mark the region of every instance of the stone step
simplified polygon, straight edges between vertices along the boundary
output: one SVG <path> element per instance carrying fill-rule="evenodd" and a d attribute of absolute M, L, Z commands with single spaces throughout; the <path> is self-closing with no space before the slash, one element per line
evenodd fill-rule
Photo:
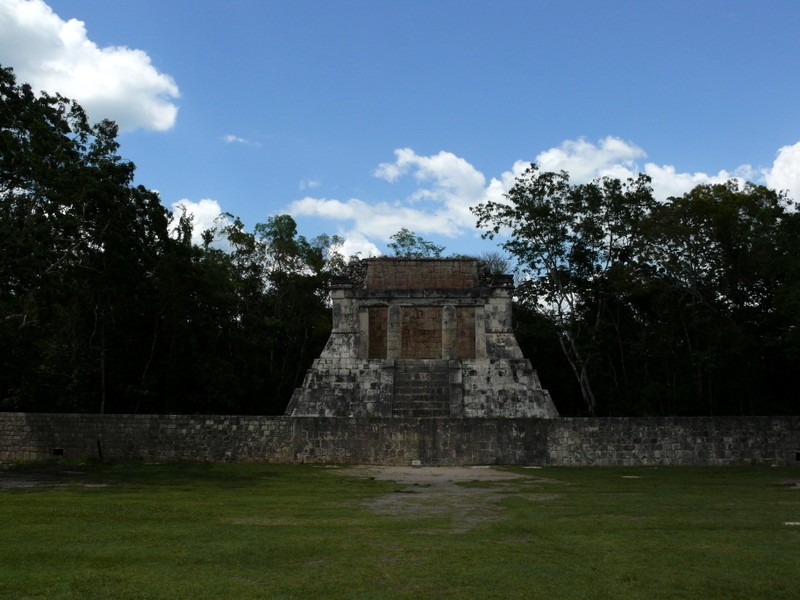
<path fill-rule="evenodd" d="M 395 402 L 393 405 L 393 410 L 416 410 L 421 409 L 438 410 L 449 411 L 449 401 L 437 401 L 435 402 Z"/>
<path fill-rule="evenodd" d="M 427 361 L 397 361 L 394 375 L 394 392 L 392 410 L 393 416 L 418 418 L 433 417 L 447 417 L 450 413 L 450 378 L 447 361 L 431 360 Z"/>
<path fill-rule="evenodd" d="M 394 381 L 450 381 L 450 375 L 447 373 L 396 373 L 394 377 Z"/>
<path fill-rule="evenodd" d="M 421 397 L 444 396 L 449 397 L 449 386 L 440 386 L 436 387 L 428 386 L 411 386 L 409 387 L 395 387 L 394 392 L 395 396 Z"/>
<path fill-rule="evenodd" d="M 445 407 L 429 407 L 393 407 L 392 415 L 398 417 L 446 417 L 450 415 L 449 406 Z"/>
<path fill-rule="evenodd" d="M 436 385 L 395 385 L 394 390 L 394 394 L 417 395 L 425 395 L 425 396 L 433 394 L 445 395 L 449 395 L 450 388 L 449 384 L 440 384 Z"/>
<path fill-rule="evenodd" d="M 400 418 L 447 418 L 450 416 L 450 412 L 419 411 L 411 411 L 407 412 L 393 412 L 393 417 Z"/>
<path fill-rule="evenodd" d="M 405 397 L 407 398 L 401 397 L 399 398 L 395 397 L 393 401 L 393 406 L 413 405 L 414 406 L 439 405 L 449 405 L 450 401 L 449 397 L 424 398 L 424 399 Z"/>

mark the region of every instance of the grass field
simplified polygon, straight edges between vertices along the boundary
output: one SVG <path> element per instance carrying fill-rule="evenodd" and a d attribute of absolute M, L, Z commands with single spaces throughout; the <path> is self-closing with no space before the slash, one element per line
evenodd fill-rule
<path fill-rule="evenodd" d="M 461 482 L 399 482 L 374 478 L 377 471 L 312 466 L 236 465 L 58 465 L 21 465 L 0 473 L 0 598 L 6 599 L 305 598 L 722 598 L 763 599 L 800 598 L 800 524 L 800 472 L 798 468 L 507 469 L 515 478 L 487 479 L 488 470 L 462 471 Z"/>

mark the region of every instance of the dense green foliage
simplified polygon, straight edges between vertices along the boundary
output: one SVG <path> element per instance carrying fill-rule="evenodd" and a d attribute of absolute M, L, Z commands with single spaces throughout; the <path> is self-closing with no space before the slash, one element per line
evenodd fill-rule
<path fill-rule="evenodd" d="M 518 478 L 480 481 L 485 469 L 460 483 L 397 483 L 343 473 L 343 469 L 302 465 L 75 465 L 19 467 L 0 475 L 0 523 L 4 548 L 0 555 L 0 597 L 7 599 L 141 599 L 358 598 L 733 599 L 797 599 L 797 573 L 800 568 L 800 495 L 795 467 L 576 469 L 513 469 Z"/>
<path fill-rule="evenodd" d="M 480 226 L 487 227 L 489 237 L 501 231 L 511 231 L 503 247 L 519 262 L 520 276 L 519 296 L 529 327 L 538 320 L 540 333 L 549 330 L 558 343 L 578 390 L 566 398 L 582 397 L 585 412 L 603 415 L 682 415 L 798 413 L 800 402 L 796 392 L 800 366 L 800 339 L 797 328 L 800 303 L 800 270 L 797 259 L 800 248 L 800 218 L 783 195 L 762 186 L 737 184 L 701 185 L 681 197 L 655 202 L 646 176 L 624 182 L 607 177 L 583 185 L 570 184 L 567 173 L 542 172 L 532 164 L 507 195 L 507 202 L 488 203 L 475 208 Z M 546 371 L 539 364 L 544 384 L 551 388 Z M 575 403 L 560 407 L 563 412 L 576 412 Z M 554 392 L 556 402 L 566 399 Z"/>
<path fill-rule="evenodd" d="M 118 412 L 190 412 L 279 413 L 328 336 L 331 322 L 324 292 L 330 271 L 338 264 L 326 250 L 337 241 L 324 237 L 310 242 L 298 235 L 292 217 L 278 216 L 248 232 L 230 215 L 213 231 L 203 232 L 204 244 L 192 244 L 192 219 L 180 214 L 170 233 L 170 217 L 156 193 L 133 184 L 134 165 L 117 156 L 116 125 L 107 121 L 91 127 L 79 105 L 59 96 L 35 95 L 28 85 L 18 86 L 11 69 L 0 69 L 0 348 L 0 410 Z"/>

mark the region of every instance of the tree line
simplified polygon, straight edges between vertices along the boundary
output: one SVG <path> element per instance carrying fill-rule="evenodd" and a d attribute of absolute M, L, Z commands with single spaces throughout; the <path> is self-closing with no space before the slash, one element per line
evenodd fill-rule
<path fill-rule="evenodd" d="M 328 250 L 337 241 L 325 236 L 309 241 L 297 233 L 295 222 L 288 215 L 274 216 L 248 233 L 239 219 L 227 214 L 218 227 L 202 233 L 202 244 L 192 244 L 193 224 L 189 214 L 170 215 L 155 192 L 133 184 L 134 164 L 119 157 L 116 125 L 108 120 L 91 126 L 79 104 L 58 95 L 35 94 L 28 85 L 17 85 L 12 69 L 0 69 L 0 356 L 0 410 L 160 413 L 281 413 L 311 360 L 320 353 L 331 327 L 325 289 L 337 262 Z"/>
<path fill-rule="evenodd" d="M 331 324 L 327 292 L 330 278 L 345 271 L 347 260 L 335 251 L 342 240 L 325 235 L 306 240 L 289 215 L 277 215 L 248 231 L 237 216 L 226 214 L 197 242 L 191 215 L 166 211 L 157 193 L 134 183 L 135 166 L 120 156 L 115 123 L 90 124 L 79 104 L 61 96 L 35 93 L 28 85 L 18 84 L 11 69 L 0 70 L 0 410 L 104 412 L 280 414 L 329 336 Z M 543 173 L 533 164 L 508 193 L 505 201 L 475 207 L 478 223 L 489 235 L 504 234 L 503 248 L 518 268 L 515 334 L 564 415 L 737 414 L 798 413 L 795 382 L 800 371 L 800 264 L 800 221 L 784 195 L 760 186 L 729 184 L 697 187 L 685 196 L 656 203 L 646 176 L 623 182 L 611 177 L 580 185 L 571 184 L 566 173 Z M 390 251 L 403 256 L 440 256 L 444 249 L 403 228 L 391 238 Z M 503 269 L 502 257 L 489 256 L 490 269 Z"/>
<path fill-rule="evenodd" d="M 502 246 L 519 263 L 519 307 L 525 331 L 550 332 L 550 351 L 543 360 L 562 359 L 561 379 L 541 376 L 557 400 L 570 399 L 561 409 L 570 414 L 627 415 L 730 415 L 799 413 L 798 384 L 800 369 L 800 218 L 786 195 L 762 186 L 734 181 L 713 185 L 700 185 L 684 195 L 657 202 L 646 174 L 624 181 L 606 176 L 586 184 L 572 184 L 567 173 L 542 172 L 534 163 L 518 178 L 503 202 L 489 202 L 473 209 L 487 236 L 508 235 Z"/>

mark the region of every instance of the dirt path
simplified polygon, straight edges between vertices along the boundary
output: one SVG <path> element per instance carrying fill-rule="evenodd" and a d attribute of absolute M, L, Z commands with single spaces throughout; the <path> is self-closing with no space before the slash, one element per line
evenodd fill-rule
<path fill-rule="evenodd" d="M 520 495 L 520 483 L 527 489 L 547 481 L 533 475 L 513 473 L 488 467 L 415 467 L 393 466 L 355 466 L 337 470 L 342 475 L 395 481 L 402 486 L 399 490 L 370 501 L 367 506 L 377 513 L 392 515 L 419 522 L 430 517 L 450 517 L 452 533 L 461 533 L 468 531 L 480 523 L 501 518 L 502 512 L 501 500 L 510 495 Z M 534 496 L 540 500 L 553 499 L 553 495 L 539 493 Z M 533 495 L 523 493 L 527 499 Z M 472 482 L 476 485 L 459 485 Z M 419 533 L 425 533 L 424 528 L 420 528 Z"/>

